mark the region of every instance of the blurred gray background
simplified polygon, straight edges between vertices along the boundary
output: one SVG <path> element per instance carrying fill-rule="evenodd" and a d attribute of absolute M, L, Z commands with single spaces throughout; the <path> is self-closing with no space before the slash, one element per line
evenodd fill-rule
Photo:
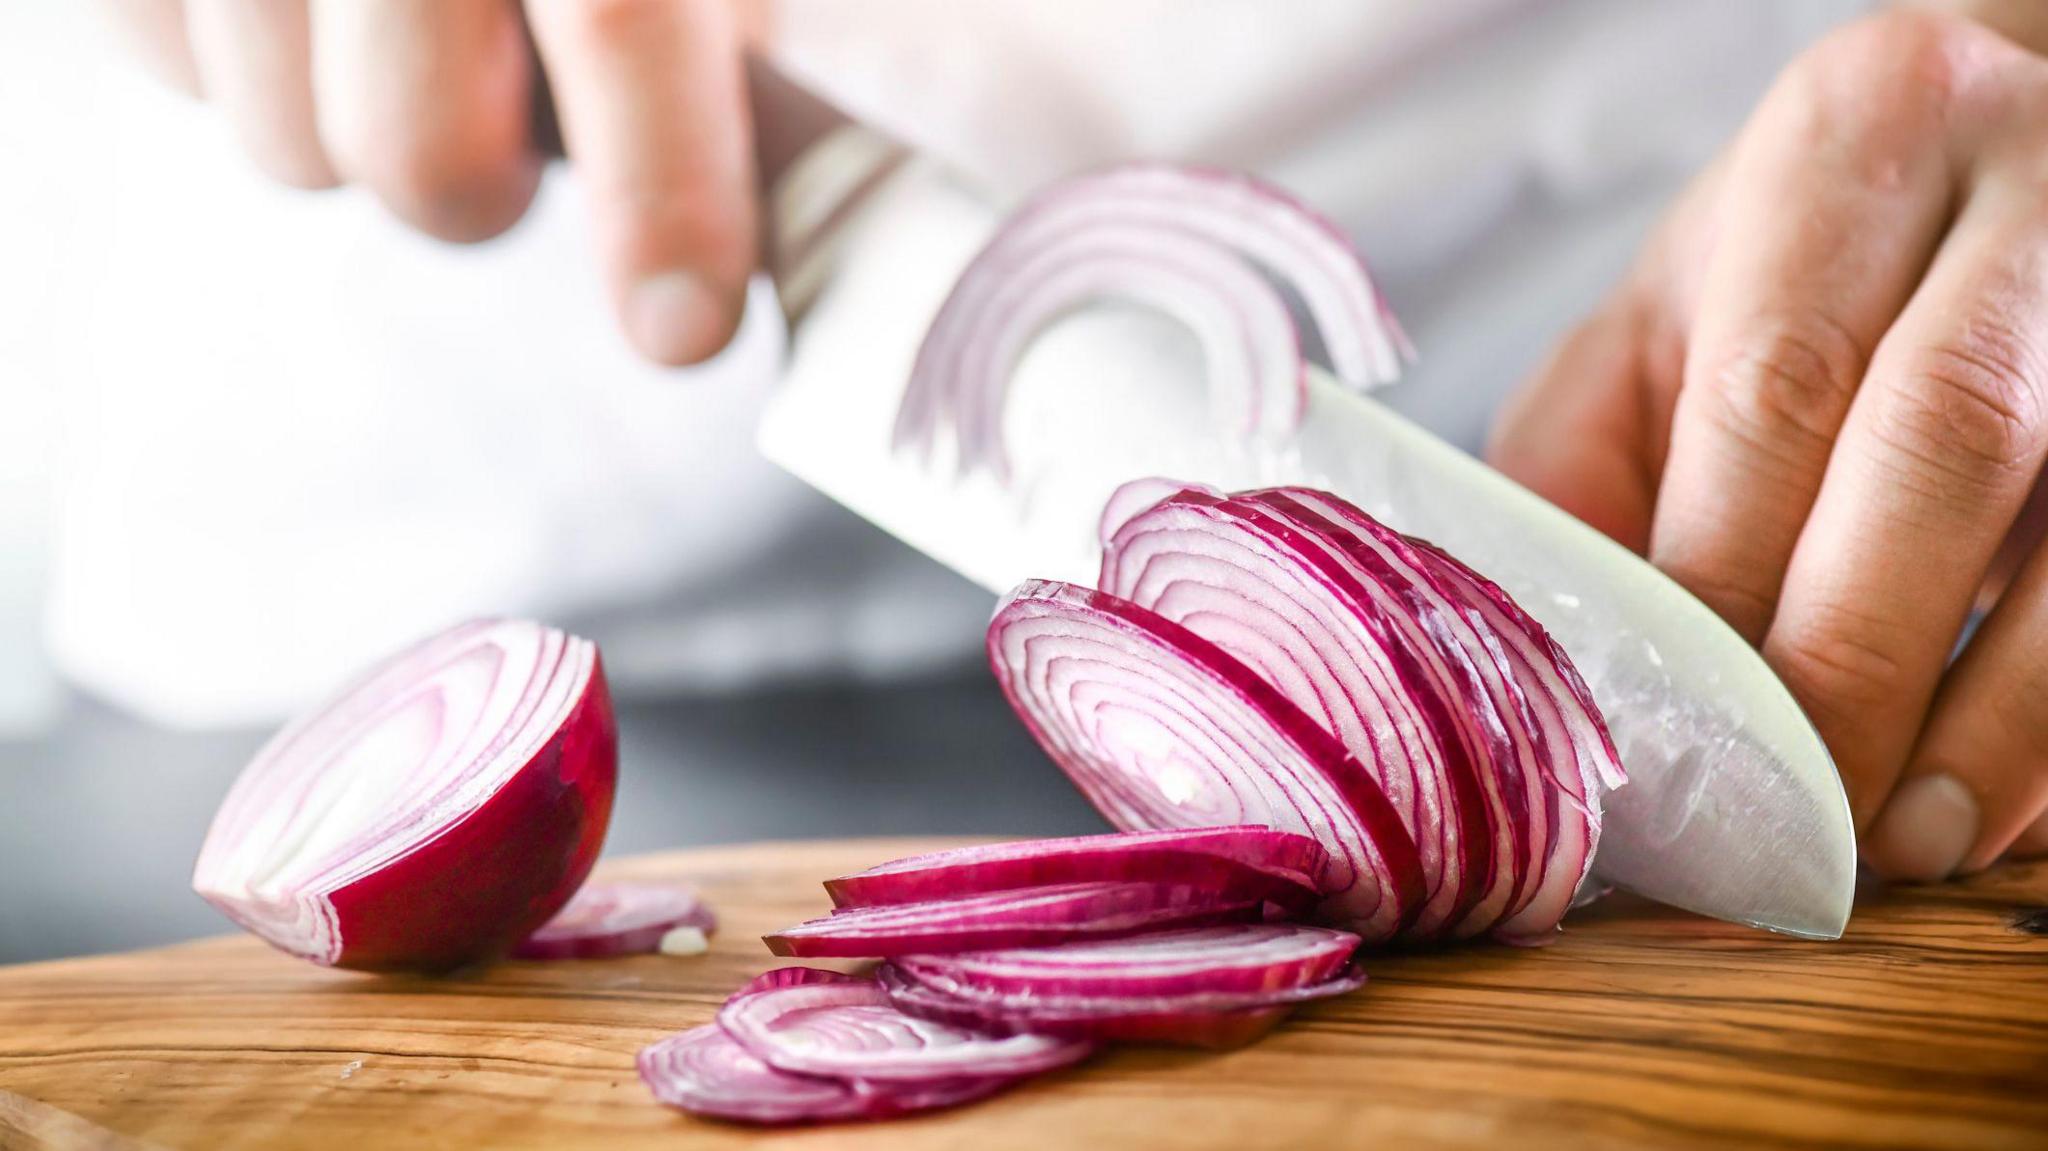
<path fill-rule="evenodd" d="M 760 839 L 921 833 L 1062 834 L 1103 830 L 1103 825 L 1017 723 L 987 674 L 975 668 L 950 677 L 878 688 L 793 689 L 718 699 L 620 700 L 621 772 L 607 855 Z M 143 946 L 232 930 L 188 888 L 190 868 L 214 808 L 266 732 L 184 733 L 158 729 L 86 700 L 72 699 L 49 737 L 0 743 L 0 962 L 17 962 Z"/>

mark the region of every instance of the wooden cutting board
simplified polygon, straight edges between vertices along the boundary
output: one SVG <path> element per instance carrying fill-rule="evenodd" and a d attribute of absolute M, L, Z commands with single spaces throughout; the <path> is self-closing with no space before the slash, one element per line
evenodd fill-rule
<path fill-rule="evenodd" d="M 2048 863 L 2014 867 L 1965 883 L 1867 898 L 1841 942 L 1801 943 L 1617 897 L 1577 914 L 1557 944 L 1534 951 L 1487 945 L 1369 962 L 1374 983 L 1356 995 L 1305 1010 L 1264 1042 L 1227 1054 L 1122 1048 L 964 1110 L 881 1124 L 764 1132 L 698 1121 L 655 1105 L 631 1068 L 635 1050 L 663 1034 L 707 1021 L 728 991 L 775 962 L 755 936 L 825 909 L 819 879 L 941 844 L 925 841 L 859 841 L 693 851 L 619 862 L 610 875 L 693 880 L 726 922 L 708 957 L 507 964 L 449 979 L 373 977 L 316 969 L 240 937 L 130 954 L 0 969 L 0 1149 L 143 1149 L 674 1148 L 755 1145 L 911 1149 L 1494 1147 L 1910 1146 L 2048 1148 Z"/>

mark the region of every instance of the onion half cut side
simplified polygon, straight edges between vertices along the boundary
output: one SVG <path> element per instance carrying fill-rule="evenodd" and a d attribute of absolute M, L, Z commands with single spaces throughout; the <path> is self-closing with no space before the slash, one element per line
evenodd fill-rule
<path fill-rule="evenodd" d="M 894 442 L 930 452 L 944 430 L 951 430 L 960 471 L 986 466 L 1005 479 L 1010 469 L 1001 434 L 1001 416 L 1012 370 L 1032 340 L 1052 321 L 1090 304 L 1120 299 L 1157 309 L 1185 324 L 1204 345 L 1210 399 L 1220 426 L 1244 436 L 1278 439 L 1298 427 L 1307 397 L 1302 339 L 1279 283 L 1287 285 L 1304 306 L 1338 379 L 1361 388 L 1392 380 L 1409 348 L 1356 252 L 1340 229 L 1282 190 L 1238 174 L 1159 164 L 1134 164 L 1059 183 L 1032 200 L 1003 226 L 964 271 L 926 334 L 899 409 Z"/>
<path fill-rule="evenodd" d="M 558 911 L 581 885 L 603 844 L 616 780 L 617 738 L 612 708 L 595 645 L 527 620 L 484 620 L 459 625 L 394 656 L 324 706 L 283 728 L 239 775 L 213 820 L 195 869 L 194 889 L 236 923 L 282 950 L 320 964 L 362 969 L 443 969 L 505 954 Z"/>
<path fill-rule="evenodd" d="M 693 927 L 707 936 L 716 930 L 717 918 L 689 886 L 630 883 L 587 883 L 552 917 L 513 951 L 516 958 L 539 959 L 596 958 L 658 951 L 666 934 L 679 927 Z"/>
<path fill-rule="evenodd" d="M 763 937 L 770 951 L 782 957 L 881 957 L 1049 945 L 1081 939 L 1127 935 L 1165 927 L 1258 919 L 1268 886 L 1261 880 L 1243 888 L 1211 884 L 1128 882 L 1072 883 L 917 903 L 843 909 Z"/>
<path fill-rule="evenodd" d="M 785 1073 L 860 1080 L 864 1083 L 932 1082 L 965 1077 L 1014 1079 L 1064 1066 L 1086 1057 L 1094 1049 L 1088 1042 L 1041 1035 L 996 1036 L 903 1014 L 874 979 L 796 969 L 807 974 L 783 978 L 765 987 L 760 981 L 729 998 L 718 1014 L 718 1025 L 756 1058 Z"/>
<path fill-rule="evenodd" d="M 1392 938 L 1421 906 L 1424 885 L 1416 845 L 1379 783 L 1337 741 L 1249 667 L 1180 625 L 1116 596 L 1058 582 L 1027 581 L 1000 603 L 987 634 L 990 663 L 1007 698 L 1039 742 L 1082 792 L 1114 825 L 1128 829 L 1260 824 L 1314 837 L 1331 853 L 1325 914 L 1371 943 Z"/>
<path fill-rule="evenodd" d="M 824 883 L 837 908 L 890 905 L 1014 889 L 1080 882 L 1130 881 L 1220 886 L 1255 894 L 1286 907 L 1296 907 L 1318 895 L 1329 855 L 1314 839 L 1264 827 L 1246 826 L 1116 833 L 991 844 L 947 850 L 897 860 Z"/>

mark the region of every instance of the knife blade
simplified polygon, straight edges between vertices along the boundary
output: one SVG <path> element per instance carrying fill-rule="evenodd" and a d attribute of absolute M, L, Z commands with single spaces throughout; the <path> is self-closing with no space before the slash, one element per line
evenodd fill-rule
<path fill-rule="evenodd" d="M 759 428 L 759 446 L 770 459 L 886 530 L 995 593 L 1033 576 L 1093 584 L 1098 554 L 1094 531 L 1106 495 L 1128 478 L 1159 474 L 1229 489 L 1299 483 L 1340 494 L 1399 530 L 1432 540 L 1503 585 L 1571 654 L 1606 716 L 1631 782 L 1608 796 L 1594 876 L 1669 905 L 1792 935 L 1834 939 L 1845 926 L 1855 886 L 1856 842 L 1847 799 L 1828 751 L 1789 692 L 1753 648 L 1694 597 L 1639 557 L 1382 405 L 1312 372 L 1307 415 L 1293 441 L 1274 451 L 1231 442 L 1209 426 L 1199 390 L 1202 368 L 1183 333 L 1114 309 L 1073 318 L 1044 335 L 1020 364 L 1005 423 L 1014 429 L 1015 479 L 1006 486 L 985 473 L 958 477 L 891 448 L 891 425 L 923 331 L 961 269 L 996 227 L 1000 213 L 931 160 L 842 121 L 791 162 L 771 193 L 771 215 L 782 224 L 769 248 L 793 322 L 789 369 Z"/>

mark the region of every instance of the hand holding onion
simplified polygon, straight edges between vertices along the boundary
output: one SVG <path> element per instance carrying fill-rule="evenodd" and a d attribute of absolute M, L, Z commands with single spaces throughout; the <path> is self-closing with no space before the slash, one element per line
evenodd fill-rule
<path fill-rule="evenodd" d="M 1819 727 L 1843 772 L 1869 863 L 1886 878 L 1930 880 L 1986 867 L 2002 855 L 2048 852 L 2048 552 L 2041 551 L 2043 459 L 2048 459 L 2048 231 L 2041 152 L 2048 139 L 2048 60 L 1979 22 L 1897 11 L 1846 27 L 1789 67 L 1738 139 L 1682 199 L 1616 294 L 1564 344 L 1501 419 L 1490 454 L 1499 467 L 1661 565 L 1760 647 Z M 2021 7 L 1978 5 L 2021 41 L 2048 48 L 2048 29 Z M 1991 609 L 1961 658 L 1949 659 L 1974 605 Z"/>

